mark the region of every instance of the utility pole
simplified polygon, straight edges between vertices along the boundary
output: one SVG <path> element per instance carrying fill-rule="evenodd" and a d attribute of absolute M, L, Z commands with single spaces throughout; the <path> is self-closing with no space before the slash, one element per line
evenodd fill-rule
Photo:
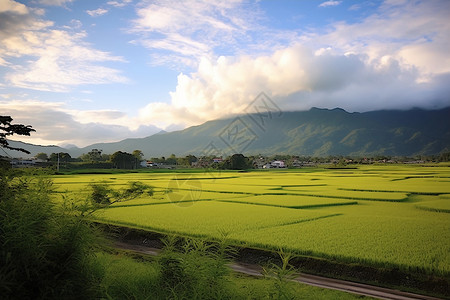
<path fill-rule="evenodd" d="M 59 172 L 60 158 L 60 153 L 57 153 L 57 172 Z"/>

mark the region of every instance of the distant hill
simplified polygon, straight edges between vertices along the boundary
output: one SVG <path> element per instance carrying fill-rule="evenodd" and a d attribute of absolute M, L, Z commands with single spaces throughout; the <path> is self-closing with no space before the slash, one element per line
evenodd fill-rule
<path fill-rule="evenodd" d="M 0 155 L 4 155 L 6 154 L 12 157 L 17 158 L 21 157 L 26 158 L 32 157 L 39 153 L 45 153 L 49 155 L 52 153 L 64 152 L 68 152 L 67 149 L 54 145 L 50 146 L 33 145 L 33 144 L 16 141 L 12 140 L 8 140 L 9 146 L 16 148 L 21 148 L 30 151 L 29 155 L 25 153 L 18 151 L 4 149 L 4 151 L 0 151 Z"/>
<path fill-rule="evenodd" d="M 259 114 L 242 115 L 232 118 L 209 121 L 200 125 L 190 127 L 180 131 L 156 134 L 148 137 L 128 139 L 113 143 L 100 143 L 81 148 L 72 148 L 65 151 L 75 157 L 88 152 L 93 148 L 102 149 L 104 153 L 113 153 L 118 150 L 130 152 L 137 149 L 142 150 L 146 158 L 168 156 L 173 153 L 178 156 L 190 154 L 197 155 L 228 155 L 233 153 L 256 154 L 287 154 L 320 156 L 335 155 L 352 155 L 356 156 L 373 155 L 387 155 L 410 156 L 422 154 L 427 155 L 450 151 L 450 108 L 435 110 L 414 109 L 405 111 L 395 110 L 386 110 L 361 113 L 350 113 L 338 108 L 332 110 L 313 108 L 308 111 L 282 112 L 267 112 Z M 46 152 L 28 145 L 12 145 L 25 148 L 33 152 Z"/>

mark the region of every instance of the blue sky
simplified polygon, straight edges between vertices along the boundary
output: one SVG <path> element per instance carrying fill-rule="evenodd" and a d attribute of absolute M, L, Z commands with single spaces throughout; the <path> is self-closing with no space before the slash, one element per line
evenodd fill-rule
<path fill-rule="evenodd" d="M 118 0 L 112 1 L 62 0 L 34 0 L 26 1 L 0 0 L 0 112 L 14 117 L 14 122 L 32 125 L 37 131 L 30 137 L 20 139 L 30 143 L 85 146 L 97 142 L 117 141 L 130 137 L 146 137 L 163 129 L 170 131 L 243 112 L 260 92 L 265 92 L 282 110 L 306 110 L 312 107 L 334 108 L 340 107 L 350 111 L 366 111 L 379 109 L 440 108 L 450 105 L 450 20 L 450 0 L 419 1 L 394 0 L 378 1 L 326 1 L 322 0 L 298 1 L 229 1 L 209 0 L 172 1 Z"/>

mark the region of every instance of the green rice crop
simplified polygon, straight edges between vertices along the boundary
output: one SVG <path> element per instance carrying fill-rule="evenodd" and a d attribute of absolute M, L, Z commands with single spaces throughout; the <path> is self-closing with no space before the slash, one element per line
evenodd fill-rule
<path fill-rule="evenodd" d="M 207 201 L 205 202 L 201 201 L 199 202 L 176 204 L 167 204 L 139 207 L 124 207 L 116 209 L 108 209 L 98 212 L 95 217 L 100 220 L 118 224 L 130 225 L 165 232 L 173 232 L 196 236 L 206 236 L 219 237 L 222 232 L 241 232 L 308 221 L 330 215 L 317 211 L 296 210 L 285 208 Z"/>
<path fill-rule="evenodd" d="M 450 219 L 447 214 L 421 211 L 410 205 L 406 206 L 401 203 L 388 203 L 368 202 L 362 205 L 325 207 L 317 210 L 322 212 L 340 214 L 333 217 L 302 223 L 234 233 L 230 237 L 264 247 L 276 248 L 281 246 L 304 254 L 350 261 L 367 262 L 385 267 L 400 266 L 406 269 L 414 270 L 418 269 L 447 275 L 450 271 Z"/>
<path fill-rule="evenodd" d="M 306 208 L 327 206 L 342 205 L 351 205 L 358 203 L 355 201 L 351 201 L 333 198 L 317 197 L 304 196 L 296 195 L 262 195 L 260 196 L 241 197 L 231 198 L 226 198 L 226 201 L 241 203 L 275 206 L 294 208 Z"/>
<path fill-rule="evenodd" d="M 438 199 L 440 200 L 429 201 L 416 205 L 417 208 L 431 211 L 447 213 L 450 213 L 450 199 Z"/>
<path fill-rule="evenodd" d="M 117 208 L 98 211 L 95 217 L 102 221 L 159 231 L 211 238 L 217 238 L 220 232 L 228 232 L 236 242 L 273 249 L 286 247 L 299 253 L 348 261 L 425 271 L 429 273 L 450 274 L 450 217 L 448 213 L 450 200 L 450 167 L 438 165 L 430 166 L 391 165 L 383 166 L 369 165 L 347 170 L 320 169 L 271 170 L 242 173 L 236 172 L 210 173 L 154 173 L 63 175 L 54 176 L 54 180 L 57 191 L 76 196 L 87 195 L 89 183 L 106 181 L 114 188 L 122 188 L 130 181 L 140 181 L 154 187 L 153 197 L 146 195 L 131 201 L 113 204 Z"/>
<path fill-rule="evenodd" d="M 316 187 L 313 189 L 291 188 L 285 188 L 285 190 L 294 191 L 304 195 L 308 195 L 320 197 L 327 197 L 347 199 L 360 200 L 387 201 L 402 201 L 406 200 L 408 196 L 406 193 L 392 192 L 386 192 L 364 191 L 357 191 L 349 189 L 343 189 L 341 188 L 333 189 L 327 186 L 323 187 Z"/>
<path fill-rule="evenodd" d="M 111 205 L 111 208 L 130 206 L 142 206 L 146 205 L 167 204 L 175 204 L 185 202 L 215 200 L 226 198 L 226 199 L 243 197 L 243 195 L 237 194 L 227 194 L 223 193 L 207 192 L 200 190 L 176 190 L 160 189 L 156 189 L 154 195 L 152 196 L 145 195 L 132 200 L 127 201 L 123 202 L 117 202 Z"/>

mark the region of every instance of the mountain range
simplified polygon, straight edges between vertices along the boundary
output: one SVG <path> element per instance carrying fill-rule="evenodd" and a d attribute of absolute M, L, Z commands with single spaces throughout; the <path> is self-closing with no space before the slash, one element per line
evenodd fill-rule
<path fill-rule="evenodd" d="M 55 146 L 42 146 L 10 141 L 11 146 L 24 148 L 30 151 L 32 155 L 42 152 L 49 154 L 53 152 L 67 152 L 74 158 L 93 149 L 101 149 L 104 153 L 111 154 L 117 151 L 131 152 L 136 149 L 141 150 L 146 158 L 168 156 L 173 153 L 178 156 L 190 155 L 203 155 L 226 156 L 234 153 L 271 155 L 276 154 L 308 155 L 315 156 L 340 155 L 365 156 L 374 155 L 408 156 L 437 154 L 450 151 L 450 107 L 438 110 L 413 109 L 409 110 L 384 110 L 359 113 L 351 113 L 339 108 L 331 109 L 312 108 L 308 111 L 283 112 L 279 111 L 266 111 L 210 121 L 175 132 L 162 132 L 143 138 L 132 138 L 110 143 L 98 143 L 82 148 L 71 147 L 67 149 Z M 25 156 L 21 153 L 9 151 L 11 156 Z"/>

